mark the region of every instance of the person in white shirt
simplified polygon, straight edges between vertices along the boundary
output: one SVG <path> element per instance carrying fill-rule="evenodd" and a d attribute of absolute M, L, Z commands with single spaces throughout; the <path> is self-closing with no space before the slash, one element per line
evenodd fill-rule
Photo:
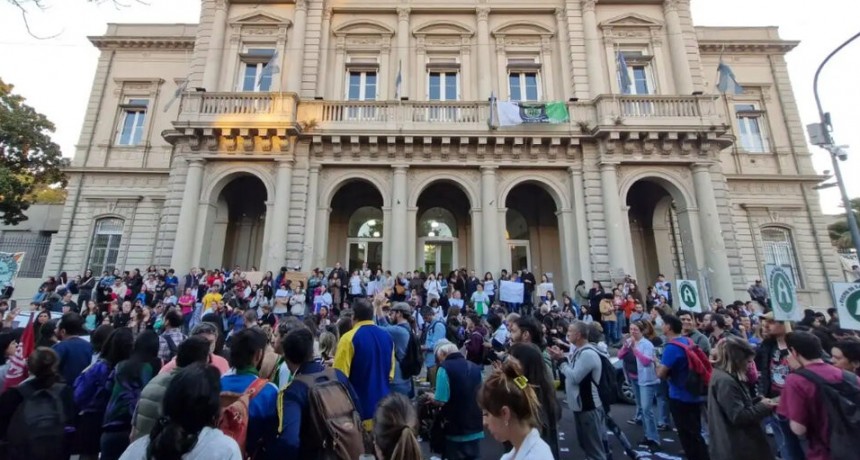
<path fill-rule="evenodd" d="M 153 458 L 181 458 L 185 460 L 242 460 L 241 452 L 237 443 L 214 426 L 220 412 L 221 375 L 216 368 L 199 364 L 193 364 L 179 370 L 166 389 L 164 395 L 164 417 L 160 419 L 149 435 L 141 438 L 130 444 L 120 458 L 122 460 L 147 460 Z"/>
<path fill-rule="evenodd" d="M 289 309 L 289 302 L 291 295 L 291 293 L 288 286 L 284 285 L 279 287 L 275 293 L 274 300 L 274 306 L 273 311 L 278 318 L 281 319 L 288 313 Z"/>
<path fill-rule="evenodd" d="M 470 302 L 478 315 L 482 317 L 486 317 L 490 307 L 488 295 L 484 291 L 483 284 L 478 283 L 477 286 L 477 290 L 473 292 L 471 297 Z"/>
<path fill-rule="evenodd" d="M 330 309 L 332 305 L 332 297 L 330 293 L 326 291 L 325 286 L 320 286 L 320 290 L 318 295 L 314 297 L 314 314 L 319 314 L 321 307 L 325 307 L 328 309 Z"/>
<path fill-rule="evenodd" d="M 538 428 L 540 424 L 540 403 L 534 388 L 522 374 L 522 368 L 515 359 L 507 359 L 501 368 L 494 371 L 487 379 L 478 391 L 478 404 L 484 412 L 484 424 L 494 438 L 500 442 L 508 442 L 513 446 L 512 450 L 502 456 L 500 460 L 541 460 L 552 459 L 553 455 L 549 446 L 541 437 Z"/>
<path fill-rule="evenodd" d="M 349 292 L 350 299 L 362 296 L 362 278 L 357 270 L 353 272 L 353 273 L 349 280 Z"/>
<path fill-rule="evenodd" d="M 424 284 L 424 287 L 427 294 L 427 299 L 428 303 L 434 299 L 438 301 L 440 298 L 441 285 L 436 279 L 434 274 L 430 273 L 428 277 Z"/>

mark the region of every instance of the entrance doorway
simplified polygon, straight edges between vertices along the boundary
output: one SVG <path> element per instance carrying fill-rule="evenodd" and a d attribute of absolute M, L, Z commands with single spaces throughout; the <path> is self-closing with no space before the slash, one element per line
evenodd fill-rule
<path fill-rule="evenodd" d="M 641 283 L 652 283 L 660 273 L 669 279 L 685 279 L 695 274 L 687 270 L 687 259 L 693 254 L 685 251 L 682 228 L 683 220 L 679 218 L 677 209 L 678 205 L 667 189 L 659 183 L 648 180 L 640 180 L 631 187 L 625 199 L 629 208 L 628 214 L 635 272 Z"/>
<path fill-rule="evenodd" d="M 508 243 L 510 259 L 510 267 L 514 270 L 518 270 L 522 268 L 532 268 L 531 262 L 530 245 L 528 240 L 509 240 Z"/>
<path fill-rule="evenodd" d="M 418 211 L 416 226 L 416 237 L 417 267 L 426 273 L 443 274 L 446 278 L 450 272 L 462 266 L 469 266 L 470 236 L 471 230 L 470 201 L 459 185 L 447 180 L 440 180 L 433 183 L 421 192 L 417 201 Z"/>
<path fill-rule="evenodd" d="M 423 248 L 421 266 L 425 273 L 442 273 L 446 275 L 452 271 L 457 267 L 456 252 L 454 249 L 455 245 L 455 241 L 451 240 L 445 241 L 423 239 L 421 244 Z"/>
<path fill-rule="evenodd" d="M 382 195 L 375 186 L 366 180 L 354 179 L 343 185 L 332 198 L 329 226 L 329 243 L 327 253 L 327 263 L 331 266 L 338 262 L 344 262 L 346 268 L 350 271 L 358 269 L 365 263 L 374 270 L 383 265 L 384 220 Z"/>
<path fill-rule="evenodd" d="M 214 212 L 207 213 L 203 235 L 203 251 L 200 262 L 207 267 L 231 267 L 238 266 L 246 270 L 262 265 L 264 232 L 265 232 L 267 190 L 262 181 L 254 175 L 241 175 L 232 180 L 222 189 L 214 203 Z"/>
<path fill-rule="evenodd" d="M 538 278 L 543 273 L 561 274 L 561 253 L 559 223 L 556 214 L 558 205 L 542 184 L 535 182 L 526 182 L 517 185 L 511 189 L 504 202 L 507 208 L 505 219 L 506 239 L 509 250 L 510 269 L 514 272 L 526 268 Z M 561 279 L 566 275 L 562 274 Z"/>
<path fill-rule="evenodd" d="M 382 265 L 382 250 L 383 244 L 381 240 L 362 239 L 356 238 L 350 238 L 348 241 L 348 267 L 352 270 L 362 267 L 362 264 L 366 262 L 368 267 L 378 267 Z"/>

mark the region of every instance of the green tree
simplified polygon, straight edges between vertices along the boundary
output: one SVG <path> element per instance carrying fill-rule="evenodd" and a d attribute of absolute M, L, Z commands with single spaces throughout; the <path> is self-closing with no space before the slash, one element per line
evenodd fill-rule
<path fill-rule="evenodd" d="M 841 220 L 828 226 L 828 230 L 831 241 L 837 248 L 846 250 L 854 248 L 854 244 L 851 237 L 847 219 L 845 220 Z M 856 220 L 860 226 L 860 198 L 854 198 L 849 201 L 851 206 L 855 220 Z"/>
<path fill-rule="evenodd" d="M 0 79 L 0 215 L 5 225 L 16 224 L 27 219 L 23 212 L 32 204 L 35 198 L 34 192 L 50 185 L 66 186 L 67 180 L 61 169 L 64 163 L 59 146 L 51 140 L 50 135 L 55 129 L 53 124 L 43 115 L 24 103 L 24 98 L 12 93 L 13 86 Z"/>

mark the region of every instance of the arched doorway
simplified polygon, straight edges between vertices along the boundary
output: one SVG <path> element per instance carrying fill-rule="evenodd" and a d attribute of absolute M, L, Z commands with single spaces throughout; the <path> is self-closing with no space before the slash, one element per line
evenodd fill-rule
<path fill-rule="evenodd" d="M 338 261 L 350 270 L 358 269 L 365 263 L 374 270 L 383 265 L 383 243 L 385 235 L 385 226 L 383 210 L 383 198 L 379 190 L 370 182 L 359 178 L 345 183 L 334 195 L 331 201 L 331 213 L 328 230 L 329 234 L 327 257 L 327 266 L 333 266 Z"/>
<path fill-rule="evenodd" d="M 437 181 L 422 191 L 417 202 L 418 209 L 416 230 L 418 261 L 419 268 L 427 273 L 443 273 L 447 276 L 449 272 L 459 267 L 471 267 L 469 254 L 471 250 L 471 231 L 470 200 L 464 191 L 452 181 Z"/>
<path fill-rule="evenodd" d="M 242 175 L 230 181 L 220 192 L 215 203 L 215 212 L 210 214 L 210 220 L 202 233 L 210 235 L 209 250 L 203 254 L 203 264 L 207 267 L 230 267 L 239 266 L 245 269 L 261 266 L 265 231 L 267 190 L 262 181 L 254 175 Z"/>
<path fill-rule="evenodd" d="M 689 264 L 695 256 L 693 250 L 684 250 L 692 243 L 685 204 L 678 202 L 664 186 L 654 180 L 642 179 L 633 184 L 627 194 L 626 202 L 629 207 L 628 215 L 635 270 L 641 284 L 646 285 L 653 283 L 659 274 L 663 274 L 667 280 L 688 279 L 695 279 L 695 264 Z"/>
<path fill-rule="evenodd" d="M 564 280 L 561 270 L 562 265 L 559 223 L 556 213 L 558 209 L 555 201 L 545 188 L 537 184 L 526 182 L 518 185 L 511 189 L 506 198 L 506 238 L 508 253 L 503 255 L 502 264 L 509 264 L 511 270 L 518 270 L 525 268 L 534 273 L 537 279 L 544 273 L 553 278 L 555 283 L 563 286 Z"/>

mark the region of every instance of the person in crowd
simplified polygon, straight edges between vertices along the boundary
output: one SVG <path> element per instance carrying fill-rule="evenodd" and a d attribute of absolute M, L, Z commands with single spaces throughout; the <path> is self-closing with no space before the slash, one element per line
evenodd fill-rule
<path fill-rule="evenodd" d="M 763 308 L 768 308 L 767 300 L 768 296 L 767 290 L 762 284 L 761 280 L 757 279 L 754 284 L 749 287 L 747 292 L 750 296 L 750 299 L 759 303 Z"/>
<path fill-rule="evenodd" d="M 634 355 L 636 368 L 637 404 L 641 409 L 642 421 L 645 436 L 640 445 L 655 451 L 660 449 L 660 437 L 658 432 L 656 412 L 656 400 L 661 380 L 656 375 L 656 365 L 655 348 L 652 342 L 643 336 L 642 331 L 645 327 L 642 321 L 630 324 L 629 332 L 630 336 L 625 342 L 618 355 L 622 359 L 629 354 Z"/>
<path fill-rule="evenodd" d="M 12 459 L 53 460 L 68 459 L 72 450 L 72 438 L 70 434 L 75 426 L 76 414 L 72 388 L 63 382 L 63 377 L 59 370 L 60 358 L 52 348 L 40 347 L 34 350 L 27 359 L 27 366 L 30 377 L 18 386 L 9 389 L 0 396 L 0 433 L 0 442 L 4 445 L 6 458 Z M 46 390 L 61 403 L 54 414 L 60 421 L 61 426 L 57 426 L 56 436 L 43 433 L 34 433 L 28 429 L 31 423 L 45 422 L 43 420 L 31 422 L 27 420 L 22 406 L 36 391 Z"/>
<path fill-rule="evenodd" d="M 5 378 L 10 364 L 9 359 L 14 356 L 17 350 L 18 343 L 23 333 L 23 329 L 17 329 L 0 333 L 0 393 L 2 393 L 5 386 Z"/>
<path fill-rule="evenodd" d="M 39 333 L 36 339 L 36 347 L 46 347 L 51 348 L 58 343 L 57 332 L 59 321 L 58 319 L 50 319 L 37 328 Z M 43 312 L 49 315 L 48 317 L 50 318 L 50 314 Z"/>
<path fill-rule="evenodd" d="M 196 363 L 209 366 L 209 342 L 201 336 L 194 336 L 178 345 L 176 360 L 177 367 L 167 373 L 160 373 L 147 383 L 141 392 L 140 398 L 132 420 L 132 427 L 131 437 L 132 441 L 150 434 L 160 417 L 164 415 L 162 402 L 166 391 L 169 385 L 181 369 Z"/>
<path fill-rule="evenodd" d="M 120 460 L 178 459 L 191 460 L 242 460 L 242 454 L 236 441 L 215 428 L 220 412 L 220 399 L 221 385 L 217 369 L 198 363 L 180 369 L 164 391 L 162 408 L 165 417 L 160 418 L 147 436 L 141 437 L 129 445 Z"/>
<path fill-rule="evenodd" d="M 306 313 L 306 295 L 304 283 L 299 281 L 296 288 L 293 290 L 293 294 L 290 298 L 289 302 L 291 315 L 300 319 L 303 320 Z"/>
<path fill-rule="evenodd" d="M 92 361 L 93 352 L 88 333 L 84 327 L 84 321 L 78 313 L 70 312 L 64 314 L 61 318 L 56 332 L 61 341 L 52 347 L 60 358 L 60 372 L 65 382 L 71 384 Z"/>
<path fill-rule="evenodd" d="M 487 335 L 487 331 L 479 317 L 473 312 L 465 315 L 465 342 L 466 358 L 471 362 L 479 366 L 484 366 L 485 348 L 485 338 Z"/>
<path fill-rule="evenodd" d="M 483 283 L 478 283 L 476 286 L 476 290 L 470 295 L 469 303 L 478 315 L 483 318 L 487 316 L 491 304 L 489 295 L 485 292 Z"/>
<path fill-rule="evenodd" d="M 844 370 L 827 363 L 822 359 L 823 353 L 820 340 L 812 332 L 789 332 L 785 337 L 789 352 L 789 365 L 793 371 L 787 375 L 780 396 L 777 413 L 788 420 L 790 429 L 796 435 L 804 438 L 807 442 L 806 459 L 811 460 L 830 460 L 830 438 L 831 422 L 826 411 L 821 388 L 812 378 L 818 378 L 829 384 L 835 384 L 847 381 Z M 857 387 L 856 379 L 849 384 Z"/>
<path fill-rule="evenodd" d="M 569 361 L 558 346 L 551 347 L 549 352 L 551 357 L 560 362 L 559 372 L 564 375 L 568 408 L 573 410 L 577 439 L 586 457 L 590 460 L 606 460 L 604 445 L 606 427 L 605 420 L 606 415 L 600 399 L 596 382 L 600 382 L 602 368 L 600 356 L 606 354 L 588 342 L 590 326 L 580 321 L 576 321 L 568 327 L 568 342 L 576 348 Z"/>
<path fill-rule="evenodd" d="M 219 335 L 218 328 L 214 325 L 206 321 L 195 326 L 191 332 L 191 337 L 200 336 L 206 339 L 210 345 L 210 364 L 219 370 L 223 376 L 230 370 L 230 365 L 226 359 L 216 353 L 219 339 Z M 176 359 L 174 358 L 160 369 L 160 373 L 168 373 L 176 367 Z"/>
<path fill-rule="evenodd" d="M 110 395 L 109 379 L 117 364 L 129 358 L 134 342 L 134 336 L 129 328 L 121 328 L 112 331 L 102 348 L 102 352 L 97 360 L 79 375 L 74 383 L 74 400 L 78 413 L 76 432 L 76 448 L 82 460 L 97 460 L 100 452 L 100 441 L 104 416 Z"/>
<path fill-rule="evenodd" d="M 436 351 L 436 359 L 440 362 L 435 382 L 435 392 L 427 395 L 433 403 L 442 406 L 441 413 L 445 441 L 444 458 L 454 460 L 480 460 L 480 443 L 484 436 L 482 426 L 481 409 L 478 405 L 476 399 L 481 382 L 481 367 L 465 359 L 454 344 L 446 343 L 439 346 Z"/>
<path fill-rule="evenodd" d="M 390 334 L 395 348 L 395 373 L 391 385 L 391 391 L 400 393 L 411 398 L 414 394 L 413 381 L 411 377 L 403 378 L 401 367 L 407 351 L 412 333 L 410 322 L 412 315 L 412 308 L 405 302 L 395 302 L 386 315 L 383 310 L 381 296 L 377 296 L 374 302 L 376 324 Z"/>
<path fill-rule="evenodd" d="M 432 307 L 426 306 L 421 308 L 420 313 L 423 319 L 424 325 L 421 342 L 422 348 L 422 352 L 424 352 L 425 359 L 424 363 L 427 369 L 427 378 L 430 383 L 435 382 L 435 375 L 437 368 L 436 356 L 434 351 L 438 341 L 446 338 L 447 332 L 447 328 L 444 322 L 440 319 L 436 319 L 435 314 Z"/>
<path fill-rule="evenodd" d="M 478 391 L 478 405 L 483 411 L 484 425 L 495 439 L 500 442 L 509 442 L 512 446 L 512 450 L 502 456 L 500 460 L 542 460 L 554 458 L 550 446 L 542 439 L 538 429 L 540 425 L 539 419 L 540 403 L 538 397 L 529 381 L 524 375 L 518 362 L 508 361 L 490 375 Z"/>
<path fill-rule="evenodd" d="M 373 413 L 378 402 L 390 392 L 390 382 L 394 378 L 396 357 L 393 341 L 388 333 L 373 323 L 373 307 L 367 299 L 358 299 L 352 306 L 355 323 L 352 329 L 341 336 L 336 351 L 334 366 L 349 378 L 358 396 L 359 404 L 359 412 L 367 430 L 372 428 Z"/>
<path fill-rule="evenodd" d="M 146 330 L 139 334 L 134 342 L 132 352 L 129 358 L 117 364 L 107 383 L 110 393 L 103 423 L 103 429 L 100 442 L 101 460 L 113 460 L 118 459 L 129 445 L 132 417 L 140 397 L 141 390 L 159 371 L 162 362 L 158 359 L 158 336 L 154 331 Z"/>
<path fill-rule="evenodd" d="M 279 323 L 273 335 L 273 343 L 274 351 L 280 356 L 271 375 L 267 377 L 279 390 L 283 390 L 292 380 L 292 373 L 285 360 L 284 353 L 282 347 L 283 338 L 293 330 L 303 328 L 308 328 L 303 322 L 294 317 L 287 317 L 284 321 Z"/>
<path fill-rule="evenodd" d="M 159 338 L 159 358 L 164 362 L 170 361 L 176 354 L 179 346 L 187 337 L 183 334 L 181 329 L 182 325 L 182 318 L 177 310 L 170 310 L 165 314 L 163 324 L 164 329 Z"/>
<path fill-rule="evenodd" d="M 222 391 L 242 394 L 260 378 L 259 369 L 268 340 L 264 333 L 258 328 L 244 329 L 232 336 L 230 347 L 230 356 L 229 363 L 234 373 L 223 376 L 221 382 Z M 249 419 L 245 451 L 254 455 L 263 455 L 267 445 L 273 441 L 276 436 L 276 430 L 278 417 L 276 404 L 278 392 L 278 387 L 268 381 L 249 403 L 248 412 Z"/>
<path fill-rule="evenodd" d="M 671 414 L 678 431 L 678 436 L 684 451 L 689 460 L 709 460 L 709 455 L 707 445 L 702 435 L 702 420 L 703 398 L 690 392 L 686 387 L 687 378 L 690 370 L 685 350 L 679 343 L 689 347 L 695 345 L 690 338 L 682 336 L 683 326 L 681 321 L 675 315 L 663 315 L 663 332 L 667 342 L 664 349 L 660 364 L 657 368 L 657 375 L 662 379 L 667 379 L 669 384 L 669 405 Z"/>
<path fill-rule="evenodd" d="M 710 438 L 709 451 L 711 460 L 774 460 L 773 455 L 762 425 L 763 419 L 771 414 L 778 404 L 774 401 L 766 398 L 754 403 L 748 388 L 748 369 L 754 358 L 755 352 L 751 346 L 741 338 L 729 337 L 717 343 L 713 355 L 713 371 L 709 385 L 707 415 Z"/>
<path fill-rule="evenodd" d="M 314 358 L 314 337 L 311 331 L 304 327 L 291 329 L 281 340 L 281 348 L 284 352 L 284 360 L 293 378 L 292 383 L 279 394 L 277 403 L 279 416 L 277 436 L 268 451 L 268 458 L 276 458 L 286 460 L 320 458 L 323 451 L 323 440 L 316 439 L 311 423 L 308 379 L 323 381 L 334 379 L 342 384 L 347 390 L 352 400 L 358 404 L 358 398 L 347 376 L 339 370 L 327 368 Z"/>
<path fill-rule="evenodd" d="M 558 438 L 558 424 L 561 417 L 561 409 L 557 398 L 553 381 L 549 379 L 545 371 L 543 356 L 541 351 L 536 345 L 529 343 L 514 344 L 510 349 L 508 360 L 518 363 L 522 370 L 522 374 L 529 382 L 535 392 L 540 403 L 538 418 L 541 437 L 550 447 L 554 458 L 560 458 Z"/>
<path fill-rule="evenodd" d="M 682 322 L 682 334 L 692 340 L 694 344 L 700 348 L 706 355 L 710 355 L 711 349 L 711 343 L 707 336 L 706 336 L 699 331 L 696 326 L 696 320 L 692 312 L 685 310 L 680 310 L 677 315 L 678 319 Z"/>
<path fill-rule="evenodd" d="M 178 304 L 182 316 L 183 330 L 187 334 L 190 330 L 196 304 L 196 298 L 193 294 L 193 287 L 186 287 L 183 295 L 178 300 Z"/>
<path fill-rule="evenodd" d="M 421 460 L 423 457 L 417 434 L 419 420 L 415 408 L 409 400 L 401 394 L 393 393 L 380 401 L 374 416 L 374 422 L 373 435 L 376 458 L 380 460 Z"/>
<path fill-rule="evenodd" d="M 787 377 L 790 371 L 788 346 L 785 339 L 788 331 L 786 323 L 773 320 L 773 314 L 769 313 L 763 317 L 764 326 L 768 336 L 759 346 L 756 350 L 755 364 L 759 374 L 759 378 L 756 384 L 756 393 L 760 396 L 770 399 L 778 399 L 782 392 Z M 798 439 L 791 431 L 789 421 L 777 413 L 764 419 L 764 424 L 773 435 L 775 445 L 778 453 L 785 460 L 798 460 L 803 455 L 802 448 Z"/>
<path fill-rule="evenodd" d="M 486 272 L 482 284 L 483 289 L 484 293 L 488 296 L 489 300 L 489 304 L 492 305 L 496 298 L 496 281 L 494 280 L 492 272 Z"/>
<path fill-rule="evenodd" d="M 728 318 L 731 317 L 716 313 L 711 316 L 712 332 L 709 338 L 712 349 L 716 344 L 716 343 L 730 336 L 734 335 L 731 331 Z"/>
<path fill-rule="evenodd" d="M 831 357 L 835 366 L 859 376 L 860 376 L 860 340 L 855 337 L 850 337 L 837 341 L 831 350 Z"/>
<path fill-rule="evenodd" d="M 543 352 L 545 367 L 548 375 L 552 380 L 554 375 L 551 356 L 546 351 L 547 344 L 544 339 L 544 335 L 543 326 L 531 315 L 519 317 L 514 321 L 509 321 L 510 331 L 510 338 L 511 344 L 522 343 L 532 343 L 540 348 Z"/>

